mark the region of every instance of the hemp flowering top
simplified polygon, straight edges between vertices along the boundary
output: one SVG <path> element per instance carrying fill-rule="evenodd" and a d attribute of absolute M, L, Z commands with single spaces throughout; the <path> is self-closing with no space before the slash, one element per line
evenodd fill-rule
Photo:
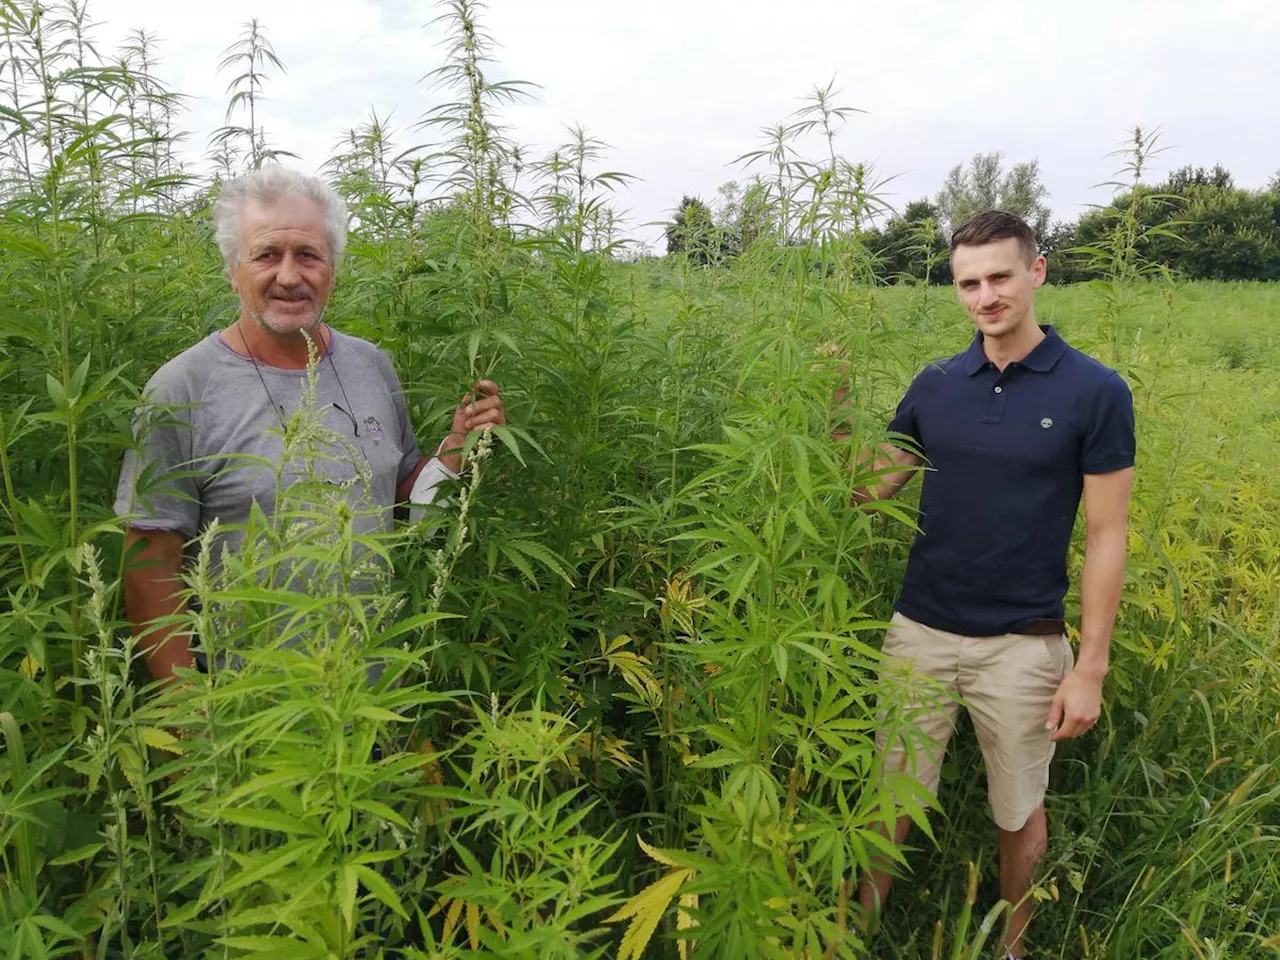
<path fill-rule="evenodd" d="M 897 610 L 912 619 L 935 628 L 970 636 L 991 636 L 1017 630 L 1038 619 L 1062 617 L 1067 584 L 1067 551 L 1086 475 L 1122 470 L 1135 464 L 1134 408 L 1129 388 L 1116 372 L 1073 348 L 1048 325 L 1045 339 L 1026 357 L 1000 371 L 986 358 L 980 333 L 965 352 L 931 365 L 917 375 L 901 402 L 888 430 L 906 437 L 925 460 L 919 533 L 912 547 Z"/>

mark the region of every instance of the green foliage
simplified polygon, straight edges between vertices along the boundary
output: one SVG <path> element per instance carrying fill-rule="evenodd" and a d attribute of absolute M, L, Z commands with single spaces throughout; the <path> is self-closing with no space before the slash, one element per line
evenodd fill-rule
<path fill-rule="evenodd" d="M 1186 166 L 1174 171 L 1163 184 L 1142 184 L 1139 173 L 1119 190 L 1110 205 L 1087 214 L 1052 240 L 1061 256 L 1051 259 L 1051 280 L 1073 282 L 1095 278 L 1107 272 L 1087 257 L 1073 256 L 1072 248 L 1093 249 L 1106 242 L 1117 220 L 1132 223 L 1132 253 L 1142 261 L 1190 280 L 1280 280 L 1280 193 L 1273 188 L 1250 190 L 1235 187 L 1231 174 L 1219 165 L 1210 170 Z M 1177 225 L 1172 231 L 1163 228 L 1171 220 Z"/>
<path fill-rule="evenodd" d="M 269 67 L 285 72 L 284 64 L 280 61 L 256 17 L 245 23 L 242 37 L 224 50 L 219 70 L 241 71 L 233 76 L 227 91 L 231 96 L 226 110 L 225 125 L 214 132 L 210 141 L 227 175 L 234 175 L 238 161 L 250 169 L 257 169 L 267 162 L 276 162 L 282 157 L 294 157 L 293 153 L 268 147 L 265 130 L 258 122 L 258 105 L 264 98 L 264 84 L 268 76 L 264 71 Z M 233 119 L 239 108 L 246 113 L 247 125 L 235 125 Z"/>
<path fill-rule="evenodd" d="M 120 606 L 122 524 L 108 509 L 141 385 L 158 365 L 235 315 L 206 219 L 211 186 L 175 161 L 177 97 L 154 76 L 155 39 L 138 34 L 116 58 L 95 59 L 83 7 L 4 6 L 0 97 L 11 132 L 0 157 L 0 585 L 0 951 L 31 957 L 864 957 L 853 893 L 858 869 L 882 853 L 905 871 L 874 949 L 901 958 L 981 957 L 1001 923 L 975 746 L 965 737 L 944 772 L 941 808 L 880 776 L 872 739 L 876 686 L 876 649 L 912 533 L 911 499 L 862 512 L 848 498 L 869 477 L 857 462 L 920 365 L 962 348 L 970 332 L 961 310 L 926 284 L 872 285 L 879 258 L 905 279 L 940 280 L 939 212 L 917 203 L 886 224 L 873 173 L 840 157 L 834 137 L 853 112 L 820 87 L 753 160 L 768 169 L 696 216 L 729 239 L 724 269 L 700 270 L 694 256 L 620 263 L 609 196 L 626 176 L 606 168 L 606 146 L 576 128 L 547 159 L 529 159 L 504 137 L 499 111 L 526 88 L 495 80 L 476 3 L 448 3 L 439 81 L 445 100 L 422 124 L 439 142 L 409 147 L 377 112 L 345 134 L 327 170 L 353 209 L 352 239 L 329 313 L 335 325 L 378 342 L 395 357 L 425 447 L 477 375 L 500 379 L 513 425 L 472 444 L 469 473 L 426 518 L 383 535 L 360 534 L 343 491 L 301 481 L 250 520 L 243 549 L 217 556 L 200 540 L 186 588 L 200 602 L 179 618 L 211 650 L 213 670 L 163 692 L 150 686 Z M 1131 567 L 1103 720 L 1089 739 L 1064 746 L 1049 809 L 1055 832 L 1040 882 L 1036 956 L 1253 960 L 1273 948 L 1280 915 L 1280 738 L 1276 730 L 1280 609 L 1274 490 L 1280 399 L 1274 382 L 1280 297 L 1271 287 L 1176 283 L 1144 260 L 1147 208 L 1128 206 L 1091 253 L 1106 283 L 1044 291 L 1040 316 L 1127 377 L 1137 397 L 1141 456 L 1132 514 Z M 910 860 L 879 831 L 897 812 L 888 787 L 926 832 Z M 296 473 L 327 440 L 305 411 L 287 429 Z M 250 165 L 266 136 L 251 117 L 232 165 Z M 797 137 L 820 136 L 827 156 L 803 158 Z M 851 407 L 836 412 L 829 398 L 847 376 Z"/>
<path fill-rule="evenodd" d="M 667 254 L 685 254 L 692 263 L 700 265 L 722 264 L 730 249 L 730 236 L 715 223 L 711 209 L 701 200 L 695 197 L 684 196 L 666 229 Z"/>
<path fill-rule="evenodd" d="M 959 165 L 952 168 L 935 201 L 942 219 L 952 231 L 972 215 L 993 209 L 1003 209 L 1023 217 L 1040 237 L 1047 234 L 1050 222 L 1050 211 L 1043 201 L 1048 192 L 1041 182 L 1038 160 L 1015 164 L 1007 170 L 1003 166 L 1001 153 L 975 154 L 967 166 Z"/>
<path fill-rule="evenodd" d="M 928 284 L 951 285 L 951 276 L 948 240 L 942 229 L 942 211 L 928 200 L 918 200 L 907 205 L 900 215 L 891 217 L 880 230 L 871 231 L 865 240 L 868 250 L 877 260 L 876 274 L 890 282 L 918 281 Z"/>

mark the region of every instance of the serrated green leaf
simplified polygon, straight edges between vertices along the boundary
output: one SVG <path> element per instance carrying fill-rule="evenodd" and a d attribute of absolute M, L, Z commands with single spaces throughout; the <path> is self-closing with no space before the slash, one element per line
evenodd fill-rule
<path fill-rule="evenodd" d="M 238 825 L 304 836 L 315 837 L 319 835 L 319 831 L 314 827 L 295 817 L 279 811 L 256 808 L 232 808 L 219 811 L 216 816 L 221 821 Z"/>
<path fill-rule="evenodd" d="M 377 899 L 404 919 L 408 919 L 408 915 L 397 895 L 386 879 L 372 869 L 363 865 L 356 866 L 360 881 Z"/>
<path fill-rule="evenodd" d="M 49 861 L 50 865 L 60 866 L 67 865 L 89 859 L 105 846 L 101 841 L 83 846 L 54 858 Z"/>

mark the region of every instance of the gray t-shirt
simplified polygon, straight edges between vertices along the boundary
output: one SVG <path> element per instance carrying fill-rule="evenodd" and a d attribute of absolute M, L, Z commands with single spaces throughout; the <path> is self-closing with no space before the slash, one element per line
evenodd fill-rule
<path fill-rule="evenodd" d="M 270 516 L 276 500 L 275 466 L 282 460 L 281 418 L 287 422 L 300 406 L 308 371 L 276 368 L 238 354 L 215 332 L 162 366 L 145 386 L 144 401 L 178 408 L 169 420 L 142 430 L 141 451 L 127 451 L 115 501 L 115 512 L 135 528 L 179 531 L 192 538 L 202 533 L 214 518 L 233 527 L 247 522 L 253 500 Z M 369 484 L 349 483 L 352 505 L 367 512 L 359 521 L 363 532 L 390 528 L 397 484 L 410 474 L 420 458 L 399 380 L 388 357 L 373 344 L 331 329 L 330 358 L 317 365 L 315 408 L 325 428 L 341 436 L 348 447 L 332 446 L 312 466 L 324 477 L 341 483 L 353 480 L 361 473 L 355 455 L 368 463 Z M 215 556 L 223 544 L 235 548 L 244 536 L 234 528 L 220 535 Z M 279 480 L 283 486 L 297 479 L 296 465 L 287 462 Z"/>

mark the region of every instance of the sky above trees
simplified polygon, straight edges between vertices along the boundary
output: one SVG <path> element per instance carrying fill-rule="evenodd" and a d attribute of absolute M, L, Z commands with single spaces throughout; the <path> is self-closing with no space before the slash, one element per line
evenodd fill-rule
<path fill-rule="evenodd" d="M 837 144 L 846 157 L 873 162 L 895 206 L 939 192 L 950 169 L 980 152 L 1000 152 L 1009 164 L 1037 159 L 1055 217 L 1074 218 L 1090 203 L 1104 203 L 1117 161 L 1107 156 L 1135 123 L 1161 127 L 1169 149 L 1151 169 L 1156 179 L 1182 164 L 1224 164 L 1242 186 L 1262 186 L 1280 165 L 1280 104 L 1274 98 L 1273 52 L 1280 38 L 1280 7 L 1269 0 L 1228 0 L 1209 7 L 1196 0 L 1086 0 L 1070 4 L 1033 4 L 1015 0 L 919 0 L 907 5 L 815 0 L 785 5 L 747 0 L 654 0 L 640 5 L 583 0 L 492 0 L 483 21 L 500 46 L 497 76 L 537 82 L 536 99 L 508 111 L 511 135 L 538 155 L 566 139 L 565 125 L 578 124 L 613 146 L 608 165 L 640 178 L 619 196 L 633 234 L 660 248 L 663 221 L 685 193 L 713 201 L 719 184 L 746 176 L 732 161 L 760 144 L 759 128 L 783 120 L 812 88 L 836 78 L 841 102 L 868 111 L 850 118 Z M 191 98 L 183 124 L 192 158 L 205 154 L 209 133 L 222 123 L 228 75 L 216 73 L 221 51 L 238 37 L 243 21 L 257 15 L 288 72 L 270 81 L 262 120 L 274 145 L 298 154 L 297 166 L 317 170 L 343 131 L 367 118 L 371 107 L 390 116 L 404 147 L 422 139 L 409 127 L 440 98 L 418 80 L 440 62 L 432 5 L 396 0 L 223 0 L 216 4 L 175 4 L 166 0 L 90 0 L 101 46 L 109 48 L 138 26 L 160 37 L 161 77 Z"/>

